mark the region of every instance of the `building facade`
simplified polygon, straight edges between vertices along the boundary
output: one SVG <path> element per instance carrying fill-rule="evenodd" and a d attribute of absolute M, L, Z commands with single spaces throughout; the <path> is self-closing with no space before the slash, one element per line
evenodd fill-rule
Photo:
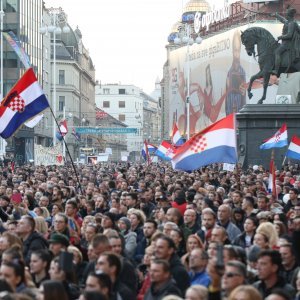
<path fill-rule="evenodd" d="M 42 39 L 39 33 L 39 27 L 42 22 L 43 6 L 43 0 L 3 0 L 4 22 L 3 26 L 4 30 L 11 29 L 19 39 L 29 58 L 35 73 L 40 83 L 42 80 L 42 67 L 43 63 L 42 58 Z M 34 130 L 23 125 L 13 137 L 7 140 L 6 155 L 15 160 L 18 165 L 33 160 L 34 146 Z M 3 73 L 3 94 L 5 96 L 25 71 L 25 69 L 14 51 L 4 38 L 3 49 L 3 64 L 4 68 Z"/>
<path fill-rule="evenodd" d="M 95 126 L 96 121 L 95 98 L 95 69 L 91 58 L 88 51 L 82 43 L 82 34 L 78 28 L 74 30 L 67 24 L 67 15 L 60 9 L 54 11 L 45 7 L 43 19 L 46 28 L 53 24 L 56 19 L 61 20 L 54 25 L 60 28 L 67 26 L 69 30 L 56 33 L 54 43 L 54 34 L 46 31 L 43 35 L 43 60 L 44 64 L 43 77 L 44 88 L 49 92 L 49 97 L 52 108 L 54 108 L 53 102 L 54 96 L 54 84 L 56 89 L 56 101 L 55 105 L 56 109 L 54 113 L 58 122 L 67 118 L 69 132 L 65 137 L 71 155 L 73 159 L 79 158 L 80 154 L 81 142 L 76 140 L 71 133 L 76 127 L 85 126 Z M 36 143 L 48 146 L 52 144 L 53 140 L 53 126 L 57 127 L 51 114 L 47 114 L 43 121 L 36 128 Z M 93 141 L 89 138 L 85 138 L 84 143 L 88 142 L 88 145 L 92 145 Z M 54 44 L 55 46 L 55 62 L 54 59 Z M 55 72 L 55 83 L 53 73 L 53 72 Z M 50 133 L 44 129 L 50 129 Z"/>
<path fill-rule="evenodd" d="M 110 84 L 102 85 L 98 84 L 96 87 L 96 106 L 109 114 L 119 121 L 131 128 L 136 128 L 137 132 L 134 134 L 125 134 L 122 141 L 127 145 L 127 151 L 132 153 L 130 154 L 136 157 L 139 157 L 143 142 L 143 106 L 144 98 L 141 89 L 133 85 Z"/>

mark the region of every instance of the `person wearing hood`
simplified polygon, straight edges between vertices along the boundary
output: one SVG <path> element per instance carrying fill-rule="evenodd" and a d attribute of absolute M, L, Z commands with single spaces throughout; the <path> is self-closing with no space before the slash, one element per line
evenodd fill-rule
<path fill-rule="evenodd" d="M 16 232 L 23 242 L 23 252 L 24 260 L 26 265 L 29 266 L 31 255 L 32 252 L 36 250 L 43 249 L 47 249 L 48 247 L 48 243 L 44 238 L 44 237 L 35 231 L 35 223 L 34 219 L 30 216 L 26 215 L 27 216 L 22 216 L 18 223 Z"/>
<path fill-rule="evenodd" d="M 125 250 L 125 254 L 128 258 L 132 259 L 134 255 L 136 250 L 137 244 L 137 234 L 134 232 L 130 230 L 131 226 L 130 220 L 126 217 L 121 217 L 118 222 L 118 226 L 124 239 L 125 245 L 124 244 Z"/>
<path fill-rule="evenodd" d="M 171 275 L 170 268 L 168 261 L 161 259 L 156 259 L 151 262 L 150 271 L 151 286 L 150 287 L 145 295 L 144 300 L 162 300 L 165 296 L 170 295 L 182 296 L 181 292 L 176 285 L 176 283 Z"/>

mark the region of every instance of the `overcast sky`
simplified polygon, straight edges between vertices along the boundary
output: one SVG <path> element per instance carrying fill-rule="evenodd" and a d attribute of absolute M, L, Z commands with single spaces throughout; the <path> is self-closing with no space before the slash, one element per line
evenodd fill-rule
<path fill-rule="evenodd" d="M 110 83 L 133 84 L 143 89 L 147 93 L 151 93 L 154 89 L 156 77 L 162 78 L 162 69 L 166 59 L 166 53 L 165 46 L 173 24 L 181 18 L 182 8 L 188 1 L 186 0 L 87 0 L 83 1 L 65 0 L 45 0 L 46 7 L 62 7 L 68 16 L 68 21 L 74 30 L 78 24 L 82 33 L 84 46 L 89 49 L 91 57 L 96 69 L 96 79 L 104 83 Z M 220 3 L 222 0 L 209 1 L 209 3 L 216 1 Z"/>

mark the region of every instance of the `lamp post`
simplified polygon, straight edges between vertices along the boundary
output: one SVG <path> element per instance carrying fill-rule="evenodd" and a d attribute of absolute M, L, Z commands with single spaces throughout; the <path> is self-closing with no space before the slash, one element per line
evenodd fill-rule
<path fill-rule="evenodd" d="M 187 140 L 189 140 L 190 136 L 190 83 L 190 57 L 189 59 L 190 53 L 190 48 L 194 43 L 201 44 L 202 40 L 201 36 L 197 36 L 195 40 L 193 37 L 192 26 L 188 23 L 184 23 L 179 29 L 178 36 L 174 39 L 174 43 L 178 45 L 185 45 L 187 46 L 186 59 L 187 65 L 186 63 L 187 73 L 187 84 L 186 105 L 187 114 L 186 123 L 186 128 Z"/>
<path fill-rule="evenodd" d="M 84 117 L 81 119 L 81 126 L 83 127 L 87 121 Z M 88 144 L 88 136 L 86 133 L 86 137 L 85 148 L 87 148 Z"/>
<path fill-rule="evenodd" d="M 0 21 L 1 23 L 0 28 L 1 32 L 0 43 L 0 57 L 1 55 L 0 62 L 1 60 L 0 67 L 0 101 L 2 101 L 4 94 L 3 86 L 4 87 L 3 67 L 3 21 L 5 14 L 3 10 L 3 0 L 0 0 L 1 1 L 0 12 Z M 4 139 L 0 137 L 0 156 L 3 160 L 5 153 L 5 143 Z"/>
<path fill-rule="evenodd" d="M 51 25 L 47 26 L 44 26 L 40 28 L 40 32 L 41 34 L 45 34 L 48 32 L 53 34 L 53 86 L 52 109 L 54 115 L 53 118 L 54 118 L 53 123 L 53 146 L 57 145 L 56 144 L 56 128 L 55 124 L 56 124 L 55 120 L 56 116 L 56 81 L 56 34 L 61 34 L 62 32 L 66 33 L 70 32 L 70 28 L 67 25 L 67 18 L 61 7 L 57 8 L 52 8 L 48 9 L 48 11 L 51 17 Z"/>

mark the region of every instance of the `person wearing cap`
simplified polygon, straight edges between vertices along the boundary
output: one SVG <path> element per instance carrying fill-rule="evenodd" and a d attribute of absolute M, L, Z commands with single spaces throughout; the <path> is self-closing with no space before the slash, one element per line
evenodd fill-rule
<path fill-rule="evenodd" d="M 59 233 L 54 233 L 51 237 L 49 241 L 50 246 L 49 248 L 51 252 L 52 252 L 54 257 L 59 256 L 59 254 L 63 251 L 67 251 L 67 247 L 69 246 L 69 242 L 68 238 L 64 235 Z"/>
<path fill-rule="evenodd" d="M 171 207 L 170 202 L 168 200 L 167 195 L 162 192 L 156 192 L 155 195 L 155 200 L 157 204 L 160 208 L 164 207 L 169 208 Z"/>

